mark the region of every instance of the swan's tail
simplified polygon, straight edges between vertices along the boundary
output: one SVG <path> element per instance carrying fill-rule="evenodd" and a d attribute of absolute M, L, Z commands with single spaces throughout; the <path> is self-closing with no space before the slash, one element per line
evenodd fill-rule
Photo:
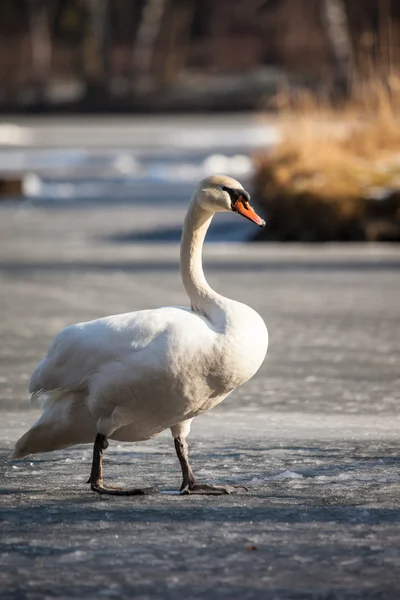
<path fill-rule="evenodd" d="M 82 443 L 88 443 L 94 441 L 97 431 L 96 424 L 85 406 L 85 393 L 57 390 L 45 391 L 46 398 L 43 407 L 43 413 L 37 422 L 17 442 L 11 457 L 13 459 L 21 458 L 27 455 L 42 452 L 47 452 Z"/>

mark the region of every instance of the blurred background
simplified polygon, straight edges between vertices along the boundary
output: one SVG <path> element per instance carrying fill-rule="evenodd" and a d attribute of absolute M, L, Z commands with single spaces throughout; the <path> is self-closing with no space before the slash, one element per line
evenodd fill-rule
<path fill-rule="evenodd" d="M 3 0 L 0 27 L 0 199 L 28 198 L 32 201 L 100 199 L 106 201 L 143 195 L 157 196 L 159 183 L 179 185 L 183 199 L 197 180 L 212 172 L 225 172 L 240 179 L 254 191 L 260 209 L 268 216 L 269 227 L 256 239 L 282 241 L 399 241 L 400 237 L 400 136 L 397 117 L 400 100 L 400 3 L 390 0 L 247 0 L 21 0 Z M 246 227 L 240 232 L 225 231 L 226 239 L 253 238 Z"/>
<path fill-rule="evenodd" d="M 0 0 L 0 499 L 3 503 L 0 556 L 3 598 L 98 598 L 104 596 L 154 598 L 398 598 L 399 527 L 400 277 L 400 0 Z M 39 406 L 28 406 L 28 379 L 55 335 L 67 325 L 109 315 L 159 306 L 189 305 L 179 274 L 179 240 L 189 198 L 200 179 L 215 172 L 234 176 L 251 192 L 253 206 L 268 222 L 263 230 L 235 214 L 217 214 L 207 235 L 204 253 L 206 278 L 219 293 L 252 306 L 265 319 L 270 335 L 269 356 L 255 377 L 209 414 L 195 419 L 189 446 L 199 480 L 234 481 L 254 490 L 236 501 L 186 505 L 169 496 L 136 505 L 86 499 L 85 474 L 90 468 L 91 448 L 32 457 L 14 465 L 7 460 L 13 444 L 39 415 Z M 169 431 L 141 446 L 112 444 L 107 453 L 107 476 L 173 489 L 180 483 Z"/>
<path fill-rule="evenodd" d="M 265 107 L 265 101 L 284 80 L 323 89 L 337 95 L 346 93 L 355 69 L 366 66 L 366 61 L 390 57 L 391 65 L 399 63 L 399 45 L 395 34 L 400 16 L 400 4 L 390 0 L 364 0 L 358 3 L 347 0 L 173 0 L 5 0 L 2 4 L 2 17 L 0 27 L 0 106 L 3 112 L 78 112 L 217 110 L 251 109 Z"/>

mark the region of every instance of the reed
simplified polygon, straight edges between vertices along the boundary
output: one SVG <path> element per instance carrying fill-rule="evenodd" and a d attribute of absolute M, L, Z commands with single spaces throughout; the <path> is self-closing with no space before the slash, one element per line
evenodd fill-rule
<path fill-rule="evenodd" d="M 314 241 L 337 240 L 400 240 L 400 77 L 391 73 L 384 82 L 381 78 L 372 76 L 354 85 L 348 99 L 339 106 L 309 91 L 290 90 L 277 95 L 278 119 L 282 140 L 270 153 L 262 153 L 256 156 L 256 185 L 260 202 L 264 205 L 271 226 L 266 235 L 274 239 Z"/>

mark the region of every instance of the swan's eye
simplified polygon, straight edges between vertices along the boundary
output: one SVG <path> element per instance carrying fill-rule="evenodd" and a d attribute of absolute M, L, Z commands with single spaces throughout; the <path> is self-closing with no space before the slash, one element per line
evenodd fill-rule
<path fill-rule="evenodd" d="M 229 194 L 231 201 L 232 205 L 234 205 L 238 200 L 242 202 L 246 202 L 248 206 L 248 204 L 250 199 L 250 195 L 243 189 L 236 189 L 225 186 L 222 186 L 222 190 L 227 192 Z"/>

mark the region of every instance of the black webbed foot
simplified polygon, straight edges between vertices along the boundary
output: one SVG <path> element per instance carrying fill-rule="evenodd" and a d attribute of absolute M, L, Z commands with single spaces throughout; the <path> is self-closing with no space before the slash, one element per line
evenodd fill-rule
<path fill-rule="evenodd" d="M 190 495 L 194 494 L 201 495 L 228 495 L 236 493 L 241 490 L 248 491 L 248 489 L 244 486 L 229 485 L 207 484 L 198 484 L 193 482 L 187 484 L 181 488 L 181 494 L 186 495 Z"/>
<path fill-rule="evenodd" d="M 131 496 L 139 496 L 150 495 L 160 493 L 156 488 L 141 488 L 125 489 L 117 487 L 111 486 L 106 486 L 101 482 L 97 482 L 91 483 L 91 490 L 103 495 L 108 495 Z"/>

